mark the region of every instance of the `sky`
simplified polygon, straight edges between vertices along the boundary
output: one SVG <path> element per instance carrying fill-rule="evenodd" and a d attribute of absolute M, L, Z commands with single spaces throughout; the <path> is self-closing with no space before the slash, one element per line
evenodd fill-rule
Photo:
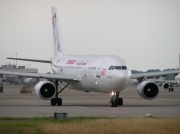
<path fill-rule="evenodd" d="M 63 42 L 65 49 L 68 54 L 75 54 L 82 55 L 86 54 L 103 55 L 115 55 L 121 57 L 127 62 L 131 69 L 145 71 L 149 69 L 160 69 L 177 68 L 179 65 L 180 43 L 180 0 L 30 0 L 0 0 L 0 65 L 11 64 L 16 64 L 16 61 L 5 59 L 8 57 L 14 57 L 36 59 L 50 60 L 53 55 L 53 40 L 52 31 L 51 6 L 55 6 L 57 8 Z M 38 68 L 39 73 L 51 72 L 51 64 L 29 62 L 25 61 L 18 61 L 17 64 L 23 66 L 34 68 Z"/>

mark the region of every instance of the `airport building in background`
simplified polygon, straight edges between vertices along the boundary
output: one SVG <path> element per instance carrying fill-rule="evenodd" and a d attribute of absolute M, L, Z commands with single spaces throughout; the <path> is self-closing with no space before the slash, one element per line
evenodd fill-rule
<path fill-rule="evenodd" d="M 16 65 L 12 65 L 11 64 L 7 65 L 1 65 L 0 67 L 0 71 L 4 71 L 17 72 L 32 73 L 38 73 L 38 69 L 36 68 L 27 68 L 24 66 L 20 66 L 16 67 Z M 24 82 L 24 78 L 26 77 L 20 77 L 13 75 L 2 75 L 4 76 L 0 76 L 0 82 L 2 82 L 4 84 L 22 84 Z"/>
<path fill-rule="evenodd" d="M 27 68 L 24 66 L 20 66 L 16 67 L 16 65 L 12 65 L 10 64 L 8 65 L 1 65 L 0 70 L 3 71 L 19 72 L 30 73 L 38 73 L 38 69 L 36 68 L 29 68 L 31 67 Z"/>

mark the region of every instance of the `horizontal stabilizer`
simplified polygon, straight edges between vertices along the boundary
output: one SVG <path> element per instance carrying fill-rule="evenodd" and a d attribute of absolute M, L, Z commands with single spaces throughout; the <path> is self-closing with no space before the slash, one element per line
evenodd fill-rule
<path fill-rule="evenodd" d="M 47 63 L 51 63 L 51 61 L 49 60 L 42 60 L 34 59 L 30 59 L 18 58 L 14 58 L 8 57 L 7 59 L 17 60 L 28 61 L 36 62 Z"/>

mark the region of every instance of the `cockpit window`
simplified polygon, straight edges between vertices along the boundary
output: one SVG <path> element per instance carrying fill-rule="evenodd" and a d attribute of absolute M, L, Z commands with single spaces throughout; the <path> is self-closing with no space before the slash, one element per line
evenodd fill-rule
<path fill-rule="evenodd" d="M 125 66 L 110 66 L 108 70 L 115 70 L 113 69 L 118 70 L 127 70 L 127 67 Z"/>
<path fill-rule="evenodd" d="M 122 66 L 122 70 L 126 70 L 128 68 L 126 66 Z"/>
<path fill-rule="evenodd" d="M 108 70 L 114 70 L 114 66 L 110 66 Z"/>
<path fill-rule="evenodd" d="M 115 70 L 121 70 L 122 66 L 115 66 Z"/>

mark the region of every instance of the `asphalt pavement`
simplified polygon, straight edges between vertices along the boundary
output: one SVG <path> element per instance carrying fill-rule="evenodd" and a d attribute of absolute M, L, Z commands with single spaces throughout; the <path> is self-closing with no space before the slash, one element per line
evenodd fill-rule
<path fill-rule="evenodd" d="M 23 85 L 4 85 L 4 92 L 0 94 L 0 117 L 47 117 L 54 116 L 54 113 L 67 113 L 68 117 L 81 116 L 97 116 L 120 117 L 143 117 L 147 114 L 151 114 L 157 117 L 180 117 L 180 87 L 176 87 L 172 93 L 167 90 L 160 89 L 159 95 L 156 99 L 152 100 L 146 100 L 140 97 L 137 92 L 136 86 L 130 86 L 120 93 L 120 97 L 122 97 L 124 102 L 124 106 L 113 107 L 109 107 L 110 98 L 109 94 L 101 93 L 93 93 L 95 92 L 86 93 L 81 91 L 69 89 L 65 89 L 59 96 L 61 97 L 63 102 L 62 106 L 50 106 L 50 100 L 43 100 L 36 96 L 35 92 L 27 94 L 23 93 L 23 94 L 20 93 L 20 89 Z"/>

